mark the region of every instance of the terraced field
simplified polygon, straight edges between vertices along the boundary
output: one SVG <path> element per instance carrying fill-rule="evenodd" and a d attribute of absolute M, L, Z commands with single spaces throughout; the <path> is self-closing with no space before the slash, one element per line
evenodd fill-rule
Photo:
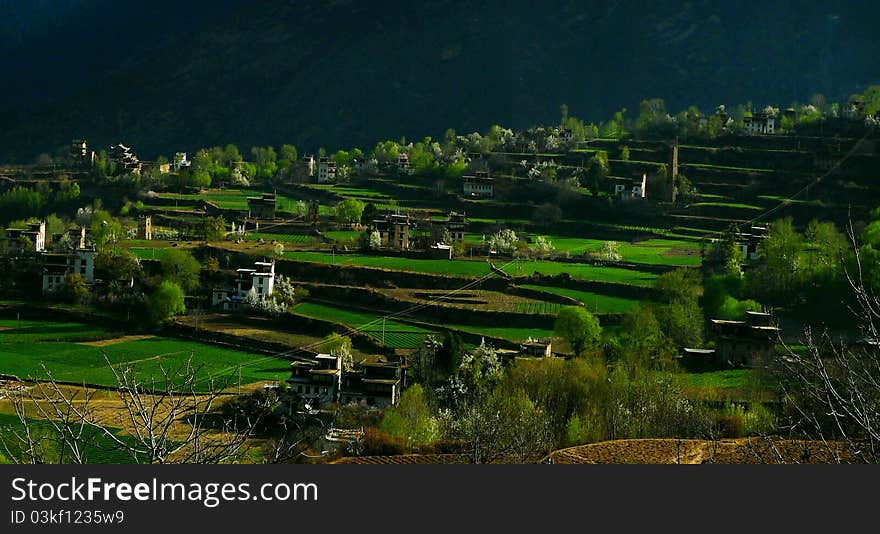
<path fill-rule="evenodd" d="M 285 251 L 284 258 L 295 261 L 327 264 L 356 266 L 451 276 L 481 277 L 491 273 L 487 262 L 476 260 L 438 260 L 375 256 L 356 254 L 333 254 L 318 252 Z M 525 276 L 537 273 L 552 275 L 567 273 L 576 279 L 642 286 L 651 286 L 658 275 L 646 272 L 612 267 L 604 267 L 578 263 L 555 262 L 547 260 L 515 260 L 501 259 L 496 261 L 496 266 L 501 267 L 511 276 Z"/>
<path fill-rule="evenodd" d="M 389 347 L 396 348 L 416 348 L 422 343 L 426 335 L 436 332 L 392 320 L 383 320 L 381 315 L 346 309 L 313 302 L 305 302 L 297 305 L 293 310 L 295 314 L 303 316 L 345 325 L 368 335 L 377 341 Z"/>
<path fill-rule="evenodd" d="M 638 263 L 683 266 L 695 266 L 701 263 L 699 247 L 692 242 L 682 240 L 660 239 L 651 239 L 634 243 L 622 241 L 617 242 L 623 261 Z M 576 255 L 598 252 L 608 241 L 603 240 L 552 235 L 546 236 L 558 251 Z"/>
<path fill-rule="evenodd" d="M 638 300 L 612 296 L 591 292 L 549 286 L 527 285 L 522 285 L 521 287 L 568 297 L 582 302 L 589 311 L 599 314 L 625 313 L 633 307 L 639 304 Z"/>
<path fill-rule="evenodd" d="M 247 197 L 260 196 L 260 193 L 256 191 L 229 189 L 212 189 L 198 194 L 161 193 L 159 198 L 164 198 L 191 201 L 208 201 L 213 203 L 222 209 L 244 211 L 248 210 Z M 276 194 L 276 208 L 281 211 L 292 211 L 299 199 L 290 197 L 280 194 Z"/>

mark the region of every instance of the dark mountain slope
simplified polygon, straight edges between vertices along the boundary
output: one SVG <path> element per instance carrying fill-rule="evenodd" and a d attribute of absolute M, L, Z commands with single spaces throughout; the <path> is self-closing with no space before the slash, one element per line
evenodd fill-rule
<path fill-rule="evenodd" d="M 83 135 L 99 146 L 123 139 L 147 156 L 231 141 L 243 146 L 291 142 L 306 149 L 354 145 L 371 146 L 377 139 L 441 134 L 447 126 L 466 133 L 498 122 L 515 128 L 556 119 L 560 103 L 567 103 L 574 115 L 602 121 L 620 106 L 635 110 L 640 98 L 662 96 L 673 109 L 692 103 L 705 107 L 749 101 L 759 104 L 807 99 L 815 91 L 840 99 L 880 79 L 879 43 L 870 24 L 880 9 L 870 1 L 805 5 L 800 2 L 639 1 L 633 0 L 583 2 L 552 0 L 538 4 L 519 0 L 475 2 L 452 0 L 418 3 L 394 0 L 370 2 L 269 0 L 244 4 L 218 3 L 205 15 L 151 32 L 133 32 L 131 53 L 106 65 L 84 69 L 73 89 L 55 91 L 39 106 L 17 104 L 22 95 L 10 95 L 8 111 L 0 115 L 0 158 L 28 159 Z"/>

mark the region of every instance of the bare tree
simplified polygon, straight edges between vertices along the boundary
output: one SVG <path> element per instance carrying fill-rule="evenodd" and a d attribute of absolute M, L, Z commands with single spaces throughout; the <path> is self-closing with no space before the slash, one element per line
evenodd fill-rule
<path fill-rule="evenodd" d="M 99 398 L 97 389 L 72 387 L 61 384 L 44 368 L 46 377 L 12 398 L 19 425 L 0 437 L 0 442 L 9 458 L 20 463 L 89 463 L 85 450 L 110 447 L 130 457 L 133 463 L 225 463 L 240 460 L 259 416 L 235 413 L 232 417 L 221 417 L 216 409 L 227 388 L 232 385 L 232 376 L 220 379 L 202 372 L 189 357 L 180 367 L 169 369 L 160 365 L 159 375 L 144 379 L 130 366 L 120 367 L 107 361 L 117 384 L 109 393 L 110 400 Z"/>
<path fill-rule="evenodd" d="M 806 350 L 795 350 L 783 341 L 784 354 L 776 361 L 775 368 L 782 384 L 787 420 L 783 426 L 791 438 L 799 438 L 801 442 L 788 442 L 784 448 L 777 441 L 764 437 L 759 445 L 752 447 L 761 461 L 794 462 L 877 463 L 880 458 L 880 331 L 880 298 L 867 285 L 858 243 L 850 224 L 849 235 L 854 251 L 853 269 L 843 269 L 854 299 L 850 310 L 859 329 L 860 340 L 850 341 L 833 335 L 826 329 L 817 332 L 808 326 L 805 330 L 803 342 Z"/>

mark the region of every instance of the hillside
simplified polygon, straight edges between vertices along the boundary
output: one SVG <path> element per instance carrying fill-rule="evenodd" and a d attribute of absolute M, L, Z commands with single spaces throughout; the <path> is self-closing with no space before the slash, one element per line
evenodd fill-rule
<path fill-rule="evenodd" d="M 653 4 L 650 12 L 635 0 L 581 2 L 553 0 L 538 8 L 523 0 L 483 2 L 479 7 L 460 0 L 443 0 L 419 5 L 393 0 L 380 3 L 310 0 L 295 2 L 273 0 L 252 4 L 194 2 L 183 9 L 169 2 L 88 3 L 69 0 L 56 8 L 43 1 L 13 13 L 2 60 L 9 95 L 0 108 L 0 160 L 30 161 L 40 152 L 52 153 L 75 137 L 87 137 L 96 147 L 123 140 L 147 157 L 229 141 L 241 145 L 294 143 L 310 151 L 322 146 L 372 145 L 377 139 L 441 134 L 449 126 L 461 132 L 483 130 L 495 122 L 518 128 L 556 119 L 560 103 L 567 103 L 574 115 L 600 121 L 622 106 L 633 110 L 644 96 L 662 96 L 672 109 L 694 103 L 707 109 L 720 103 L 805 101 L 815 91 L 840 99 L 880 78 L 872 59 L 880 50 L 870 25 L 879 8 L 866 0 L 809 7 L 793 2 L 741 2 L 734 11 L 723 2 L 667 0 Z"/>

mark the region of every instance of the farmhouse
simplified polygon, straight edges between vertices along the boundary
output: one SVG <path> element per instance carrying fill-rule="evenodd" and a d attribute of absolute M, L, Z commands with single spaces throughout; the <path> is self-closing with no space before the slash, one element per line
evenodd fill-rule
<path fill-rule="evenodd" d="M 408 215 L 396 213 L 394 214 L 389 213 L 382 219 L 373 220 L 373 229 L 379 232 L 382 246 L 393 248 L 399 250 L 407 250 L 409 247 L 409 239 L 410 219 Z"/>
<path fill-rule="evenodd" d="M 319 158 L 318 166 L 317 183 L 327 183 L 335 181 L 336 177 L 336 171 L 337 171 L 335 162 L 331 161 L 328 157 L 323 156 Z"/>
<path fill-rule="evenodd" d="M 613 177 L 609 177 L 611 184 L 611 192 L 614 197 L 620 199 L 645 198 L 646 192 L 647 174 L 643 173 L 640 179 Z"/>
<path fill-rule="evenodd" d="M 520 356 L 537 357 L 552 357 L 552 342 L 548 339 L 544 340 L 528 338 L 526 341 L 520 344 Z"/>
<path fill-rule="evenodd" d="M 69 274 L 79 274 L 89 284 L 95 284 L 94 267 L 95 250 L 93 245 L 92 247 L 80 247 L 69 253 L 43 253 L 42 258 L 42 290 L 44 294 L 56 291 L 64 284 L 64 277 Z"/>
<path fill-rule="evenodd" d="M 176 152 L 174 158 L 172 165 L 173 171 L 178 172 L 182 169 L 191 167 L 192 163 L 187 157 L 187 152 Z"/>
<path fill-rule="evenodd" d="M 248 209 L 248 217 L 255 219 L 275 219 L 276 203 L 276 195 L 273 193 L 262 193 L 261 197 L 247 197 Z"/>
<path fill-rule="evenodd" d="M 275 271 L 275 265 L 274 260 L 269 262 L 254 262 L 255 269 L 237 269 L 237 275 L 234 288 L 230 289 L 224 288 L 216 288 L 212 290 L 212 298 L 211 303 L 213 307 L 221 306 L 224 311 L 238 311 L 251 289 L 261 301 L 271 295 L 274 289 Z"/>
<path fill-rule="evenodd" d="M 494 180 L 488 176 L 487 171 L 478 171 L 473 175 L 463 176 L 463 195 L 469 197 L 490 197 L 494 196 Z"/>
<path fill-rule="evenodd" d="M 397 173 L 401 175 L 412 175 L 412 169 L 408 154 L 404 153 L 400 153 L 398 156 L 397 165 Z"/>
<path fill-rule="evenodd" d="M 752 260 L 758 259 L 760 255 L 763 243 L 767 237 L 768 226 L 764 226 L 752 225 L 750 233 L 742 233 L 739 235 L 738 244 L 742 253 L 744 258 Z"/>
<path fill-rule="evenodd" d="M 51 244 L 51 248 L 56 251 L 65 252 L 65 248 L 72 249 L 81 249 L 86 247 L 86 230 L 84 226 L 73 229 L 69 229 L 66 233 L 57 233 L 52 235 Z M 67 238 L 67 243 L 65 243 L 65 235 Z"/>
<path fill-rule="evenodd" d="M 119 144 L 109 147 L 109 156 L 112 161 L 116 163 L 117 167 L 127 172 L 140 173 L 142 165 L 138 158 L 133 153 L 131 148 L 124 145 L 121 143 L 117 143 Z"/>
<path fill-rule="evenodd" d="M 370 406 L 383 407 L 394 405 L 399 401 L 401 391 L 406 387 L 406 366 L 404 362 L 390 362 L 363 363 L 357 371 L 343 373 L 340 395 L 340 402 L 344 404 L 355 403 L 364 403 Z"/>
<path fill-rule="evenodd" d="M 773 134 L 776 129 L 776 116 L 766 112 L 759 112 L 750 116 L 744 117 L 743 120 L 744 126 L 747 133 L 753 135 L 760 135 Z"/>
<path fill-rule="evenodd" d="M 291 365 L 291 377 L 287 381 L 291 393 L 313 406 L 337 401 L 342 381 L 342 356 L 333 356 L 329 354 L 318 354 L 314 361 L 294 361 Z"/>
<path fill-rule="evenodd" d="M 28 223 L 26 229 L 18 228 L 8 228 L 5 230 L 6 236 L 6 244 L 7 250 L 14 251 L 20 251 L 21 246 L 23 245 L 22 238 L 26 238 L 31 245 L 33 252 L 41 252 L 45 250 L 46 244 L 46 224 L 44 220 L 36 223 Z"/>
<path fill-rule="evenodd" d="M 773 324 L 773 319 L 771 314 L 748 311 L 744 321 L 735 321 L 715 319 L 711 321 L 713 331 L 716 335 L 716 357 L 719 364 L 726 367 L 747 367 L 772 356 L 775 349 L 775 341 L 779 332 L 779 328 Z"/>

